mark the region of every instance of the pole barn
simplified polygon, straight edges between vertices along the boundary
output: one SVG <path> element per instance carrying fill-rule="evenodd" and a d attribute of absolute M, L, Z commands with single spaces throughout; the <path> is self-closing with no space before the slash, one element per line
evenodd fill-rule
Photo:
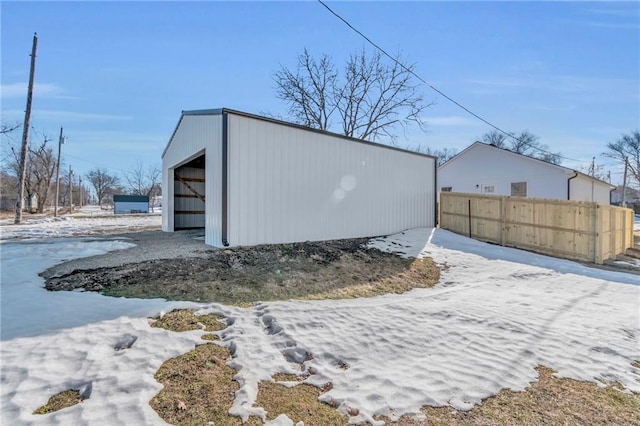
<path fill-rule="evenodd" d="M 163 154 L 162 183 L 162 230 L 169 232 L 181 229 L 205 228 L 205 244 L 220 247 L 326 240 L 386 235 L 417 227 L 434 227 L 436 216 L 436 158 L 431 156 L 227 109 L 184 111 Z"/>

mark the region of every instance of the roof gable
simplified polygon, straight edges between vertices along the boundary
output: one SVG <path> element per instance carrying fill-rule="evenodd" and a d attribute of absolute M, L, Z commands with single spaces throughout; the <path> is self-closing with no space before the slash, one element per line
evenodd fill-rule
<path fill-rule="evenodd" d="M 437 168 L 440 170 L 455 163 L 456 160 L 465 156 L 472 155 L 473 150 L 482 149 L 488 149 L 495 150 L 496 154 L 533 162 L 542 167 L 552 168 L 556 170 L 561 170 L 569 174 L 573 173 L 594 181 L 614 188 L 614 185 L 573 169 L 568 168 L 564 166 L 554 164 L 547 161 L 511 151 L 507 149 L 498 147 L 494 145 L 488 144 L 478 141 L 477 141 L 472 144 Z"/>
<path fill-rule="evenodd" d="M 372 145 L 392 150 L 403 152 L 414 155 L 431 158 L 437 160 L 435 156 L 380 143 L 351 137 L 341 134 L 305 126 L 298 124 L 285 121 L 226 108 L 218 108 L 216 109 L 211 109 L 182 111 L 180 118 L 169 140 L 162 153 L 161 159 L 164 157 L 180 126 L 185 116 L 204 115 L 214 115 L 231 114 L 268 122 L 285 126 L 322 134 L 354 142 Z"/>

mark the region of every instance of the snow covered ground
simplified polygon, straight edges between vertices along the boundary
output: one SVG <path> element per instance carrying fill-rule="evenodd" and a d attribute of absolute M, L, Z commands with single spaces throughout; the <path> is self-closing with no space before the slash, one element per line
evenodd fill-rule
<path fill-rule="evenodd" d="M 55 217 L 43 215 L 24 215 L 21 224 L 13 225 L 13 218 L 7 218 L 0 221 L 0 241 L 19 239 L 34 239 L 52 237 L 61 237 L 124 232 L 129 231 L 155 228 L 160 230 L 161 224 L 161 210 L 156 208 L 154 213 L 142 215 L 114 215 L 112 210 L 103 210 L 95 206 L 86 206 L 72 214 Z"/>
<path fill-rule="evenodd" d="M 289 301 L 258 304 L 250 309 L 211 304 L 199 305 L 202 311 L 225 315 L 230 327 L 218 333 L 233 355 L 229 363 L 237 372 L 237 380 L 241 383 L 232 412 L 244 416 L 263 413 L 259 407 L 252 407 L 259 380 L 269 380 L 275 372 L 315 371 L 306 381 L 317 385 L 332 382 L 334 387 L 320 398 L 337 402 L 342 413 L 353 407 L 360 411 L 354 422 L 371 421 L 374 414 L 396 417 L 406 413 L 417 413 L 422 405 L 449 405 L 463 410 L 506 387 L 519 391 L 536 378 L 535 365 L 542 364 L 558 371 L 559 376 L 592 381 L 619 381 L 629 390 L 640 392 L 640 370 L 630 364 L 640 358 L 640 276 L 591 268 L 576 263 L 477 242 L 442 230 L 416 229 L 371 242 L 373 246 L 411 256 L 429 256 L 446 267 L 438 286 L 397 295 L 341 301 Z M 37 272 L 71 257 L 87 256 L 128 246 L 123 241 L 70 238 L 1 243 L 1 360 L 1 424 L 164 424 L 147 403 L 161 387 L 152 376 L 163 361 L 190 350 L 199 341 L 200 331 L 176 334 L 148 327 L 146 316 L 181 305 L 162 301 L 107 298 L 96 294 L 73 292 L 47 293 Z M 80 388 L 89 398 L 81 404 L 44 416 L 30 414 L 52 395 L 68 388 Z M 113 347 L 134 335 L 138 341 L 129 349 L 117 352 Z"/>

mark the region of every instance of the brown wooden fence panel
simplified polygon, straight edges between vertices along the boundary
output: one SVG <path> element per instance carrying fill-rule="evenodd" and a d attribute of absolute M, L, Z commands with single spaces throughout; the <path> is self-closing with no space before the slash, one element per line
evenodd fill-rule
<path fill-rule="evenodd" d="M 633 245 L 633 210 L 596 203 L 488 195 L 442 192 L 440 196 L 440 227 L 472 238 L 570 259 L 600 263 L 608 259 L 612 259 Z"/>

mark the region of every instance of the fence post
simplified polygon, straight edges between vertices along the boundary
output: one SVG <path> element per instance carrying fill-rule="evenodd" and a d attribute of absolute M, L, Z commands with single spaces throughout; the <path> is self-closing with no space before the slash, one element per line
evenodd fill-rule
<path fill-rule="evenodd" d="M 469 234 L 469 238 L 472 238 L 472 228 L 471 209 L 471 200 L 469 197 L 468 202 L 468 220 Z"/>
<path fill-rule="evenodd" d="M 596 264 L 603 264 L 603 253 L 601 233 L 602 227 L 602 218 L 600 212 L 600 206 L 595 202 L 593 206 L 594 212 L 594 255 L 595 259 L 594 260 Z"/>
<path fill-rule="evenodd" d="M 501 245 L 505 247 L 506 241 L 506 197 L 502 196 L 500 199 L 500 208 L 501 230 Z"/>

